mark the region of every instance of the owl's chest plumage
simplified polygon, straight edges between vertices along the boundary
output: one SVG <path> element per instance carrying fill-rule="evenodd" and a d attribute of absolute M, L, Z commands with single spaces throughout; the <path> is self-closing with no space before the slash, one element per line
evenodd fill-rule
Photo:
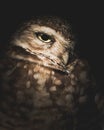
<path fill-rule="evenodd" d="M 71 77 L 66 74 L 62 72 L 53 70 L 54 69 L 46 68 L 44 67 L 39 65 L 21 61 L 17 62 L 16 63 L 14 59 L 13 63 L 14 64 L 10 63 L 9 68 L 3 75 L 3 80 L 5 80 L 4 84 L 2 85 L 4 86 L 3 89 L 9 93 L 9 90 L 11 94 L 13 93 L 15 97 L 17 102 L 20 103 L 24 102 L 24 101 L 27 96 L 27 100 L 30 96 L 33 100 L 33 103 L 35 107 L 41 107 L 50 106 L 53 104 L 52 101 L 53 98 L 53 102 L 54 102 L 55 99 L 54 98 L 56 94 L 56 100 L 58 95 L 58 98 L 67 94 L 68 94 L 67 86 L 69 89 L 69 93 L 73 93 L 71 92 L 75 90 L 70 90 L 73 88 L 70 88 L 73 84 Z M 64 104 L 58 103 L 63 106 Z"/>
<path fill-rule="evenodd" d="M 90 77 L 87 76 L 88 70 L 88 68 L 86 68 L 86 64 L 82 61 L 78 59 L 76 59 L 71 63 L 67 67 L 70 73 L 68 74 L 65 73 L 60 71 L 45 67 L 38 64 L 32 63 L 26 61 L 11 59 L 4 60 L 3 64 L 5 66 L 1 68 L 1 77 L 0 100 L 0 122 L 2 122 L 2 127 L 7 126 L 7 128 L 13 128 L 17 127 L 17 129 L 27 130 L 31 127 L 31 130 L 42 130 L 40 129 L 47 130 L 55 130 L 59 129 L 62 130 L 73 129 L 76 127 L 76 115 L 78 119 L 77 122 L 78 123 L 82 117 L 83 120 L 83 114 L 81 115 L 77 113 L 84 113 L 80 110 L 84 109 L 86 111 L 84 115 L 88 114 L 92 118 L 92 112 L 86 109 L 87 108 L 85 107 L 90 105 L 91 110 L 92 108 L 95 113 L 96 109 L 95 104 L 92 103 L 94 94 L 93 87 L 91 86 L 93 82 L 91 82 Z M 86 122 L 90 119 L 86 117 L 85 122 Z M 80 123 L 78 124 L 80 127 Z M 4 130 L 8 130 L 10 129 L 6 129 Z"/>
<path fill-rule="evenodd" d="M 2 84 L 1 107 L 6 115 L 8 115 L 14 118 L 19 122 L 20 119 L 20 122 L 32 122 L 28 124 L 30 124 L 33 122 L 40 122 L 41 124 L 41 121 L 47 122 L 48 120 L 48 125 L 52 124 L 52 122 L 64 120 L 65 113 L 67 113 L 66 115 L 70 114 L 73 109 L 75 106 L 73 93 L 75 93 L 75 88 L 72 87 L 73 81 L 72 83 L 73 76 L 72 79 L 66 74 L 65 73 L 48 68 L 32 63 L 21 61 L 10 60 L 7 66 L 7 70 L 4 70 L 4 72 L 2 76 L 3 83 Z M 14 119 L 10 119 L 13 120 L 15 120 Z M 47 123 L 42 123 L 45 124 Z"/>

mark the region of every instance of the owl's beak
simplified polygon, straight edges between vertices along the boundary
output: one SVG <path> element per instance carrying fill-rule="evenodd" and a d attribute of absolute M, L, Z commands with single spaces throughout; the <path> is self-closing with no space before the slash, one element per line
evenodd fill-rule
<path fill-rule="evenodd" d="M 15 50 L 15 52 L 11 54 L 10 54 L 12 58 L 16 58 L 22 60 L 26 60 L 31 62 L 36 63 L 43 66 L 53 69 L 66 73 L 69 73 L 66 68 L 68 60 L 68 54 L 66 51 L 61 57 L 53 56 L 55 57 L 51 57 L 54 55 L 47 57 L 49 56 L 44 55 L 46 54 L 32 52 L 26 49 L 26 50 L 20 47 L 17 48 L 21 51 L 20 52 L 22 51 L 22 55 L 23 54 L 25 54 L 25 58 L 24 55 L 23 56 L 23 57 L 18 55 L 18 51 Z M 14 47 L 13 49 L 15 49 Z"/>
<path fill-rule="evenodd" d="M 56 57 L 49 57 L 45 55 L 40 53 L 37 55 L 40 60 L 43 61 L 42 64 L 43 66 L 53 69 L 64 72 L 65 73 L 69 73 L 67 69 L 66 70 L 66 66 L 68 61 L 69 56 L 68 58 L 68 53 L 65 52 L 62 56 L 62 57 L 59 58 L 55 56 Z"/>
<path fill-rule="evenodd" d="M 63 63 L 65 66 L 68 62 L 69 57 L 68 52 L 65 52 L 62 56 Z"/>

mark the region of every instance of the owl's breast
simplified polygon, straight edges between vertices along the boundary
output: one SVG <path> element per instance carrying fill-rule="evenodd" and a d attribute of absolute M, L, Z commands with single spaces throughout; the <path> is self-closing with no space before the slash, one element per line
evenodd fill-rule
<path fill-rule="evenodd" d="M 11 60 L 9 64 L 6 71 L 5 69 L 2 78 L 3 76 L 3 85 L 2 83 L 3 92 L 6 93 L 7 98 L 9 95 L 14 99 L 17 104 L 33 104 L 34 107 L 42 107 L 51 106 L 54 104 L 60 105 L 63 106 L 66 104 L 67 100 L 68 97 L 66 96 L 68 92 L 66 89 L 70 86 L 71 87 L 69 91 L 72 92 L 72 87 L 70 82 L 70 78 L 65 74 L 57 71 L 55 71 L 52 69 L 43 67 L 39 65 L 32 63 L 25 62 L 21 61 L 18 62 L 14 60 Z"/>
<path fill-rule="evenodd" d="M 9 104 L 15 104 L 14 107 L 17 106 L 21 108 L 20 106 L 25 106 L 25 108 L 29 108 L 28 107 L 32 109 L 49 107 L 57 106 L 64 107 L 70 111 L 71 109 L 72 111 L 74 106 L 75 101 L 74 101 L 77 96 L 79 89 L 82 91 L 82 95 L 85 88 L 79 86 L 83 86 L 86 82 L 87 85 L 89 81 L 88 80 L 86 77 L 86 75 L 87 71 L 79 69 L 82 66 L 77 65 L 77 67 L 73 65 L 75 64 L 70 65 L 69 69 L 70 73 L 69 74 L 49 68 L 33 63 L 32 63 L 25 61 L 11 59 L 7 61 L 4 67 L 5 68 L 2 73 L 2 85 L 1 89 L 2 93 L 2 98 L 7 99 L 5 100 L 12 103 Z M 80 80 L 82 82 L 79 82 L 79 78 Z M 76 61 L 77 61 L 76 59 L 75 63 L 76 65 Z M 82 80 L 81 78 L 82 76 Z"/>
<path fill-rule="evenodd" d="M 68 65 L 68 66 L 70 73 L 68 74 L 48 68 L 44 67 L 40 65 L 28 62 L 22 61 L 18 61 L 13 59 L 5 62 L 3 69 L 1 70 L 1 74 L 0 101 L 0 122 L 5 125 L 6 124 L 10 126 L 12 125 L 22 127 L 25 129 L 30 128 L 30 124 L 34 129 L 38 130 L 42 129 L 44 126 L 44 130 L 50 130 L 56 128 L 55 130 L 59 129 L 59 128 L 63 130 L 64 128 L 68 127 L 72 129 L 73 125 L 73 114 L 75 115 L 78 111 L 79 108 L 84 106 L 85 108 L 87 104 L 87 102 L 91 105 L 91 101 L 93 100 L 93 96 L 90 79 L 88 78 L 87 73 L 88 69 L 86 69 L 86 66 L 80 62 L 80 60 L 74 65 L 73 63 Z M 90 101 L 88 97 L 88 95 L 90 97 Z M 90 90 L 89 88 L 90 85 Z"/>
<path fill-rule="evenodd" d="M 13 124 L 13 120 L 19 120 L 15 122 L 21 123 L 22 122 L 26 120 L 31 123 L 35 121 L 36 123 L 39 122 L 44 121 L 46 125 L 47 121 L 48 121 L 48 125 L 53 122 L 58 121 L 58 122 L 65 119 L 66 121 L 65 113 L 68 114 L 73 107 L 74 106 L 72 90 L 73 89 L 70 85 L 68 80 L 69 78 L 67 75 L 57 71 L 51 70 L 53 69 L 43 67 L 33 63 L 31 63 L 20 61 L 10 60 L 7 65 L 7 69 L 4 69 L 2 75 L 1 99 L 0 100 L 1 101 L 0 108 L 5 114 L 11 117 L 11 121 Z M 69 85 L 71 88 L 67 89 Z"/>

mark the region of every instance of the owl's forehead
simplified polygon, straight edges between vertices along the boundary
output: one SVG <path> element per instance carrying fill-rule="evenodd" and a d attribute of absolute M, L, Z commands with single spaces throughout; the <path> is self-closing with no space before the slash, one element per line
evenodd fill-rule
<path fill-rule="evenodd" d="M 55 37 L 61 41 L 65 42 L 69 40 L 70 39 L 67 39 L 64 37 L 60 31 L 56 31 L 56 30 L 50 27 L 42 26 L 38 25 L 34 24 L 36 25 L 31 25 L 31 29 L 35 32 L 42 32 Z"/>

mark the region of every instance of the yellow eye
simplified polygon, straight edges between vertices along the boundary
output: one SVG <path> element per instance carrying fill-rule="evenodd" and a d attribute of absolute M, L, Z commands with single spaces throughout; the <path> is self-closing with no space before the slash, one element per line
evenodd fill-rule
<path fill-rule="evenodd" d="M 37 32 L 35 33 L 37 38 L 43 42 L 47 43 L 54 42 L 54 38 L 51 36 L 45 33 L 39 32 Z"/>

